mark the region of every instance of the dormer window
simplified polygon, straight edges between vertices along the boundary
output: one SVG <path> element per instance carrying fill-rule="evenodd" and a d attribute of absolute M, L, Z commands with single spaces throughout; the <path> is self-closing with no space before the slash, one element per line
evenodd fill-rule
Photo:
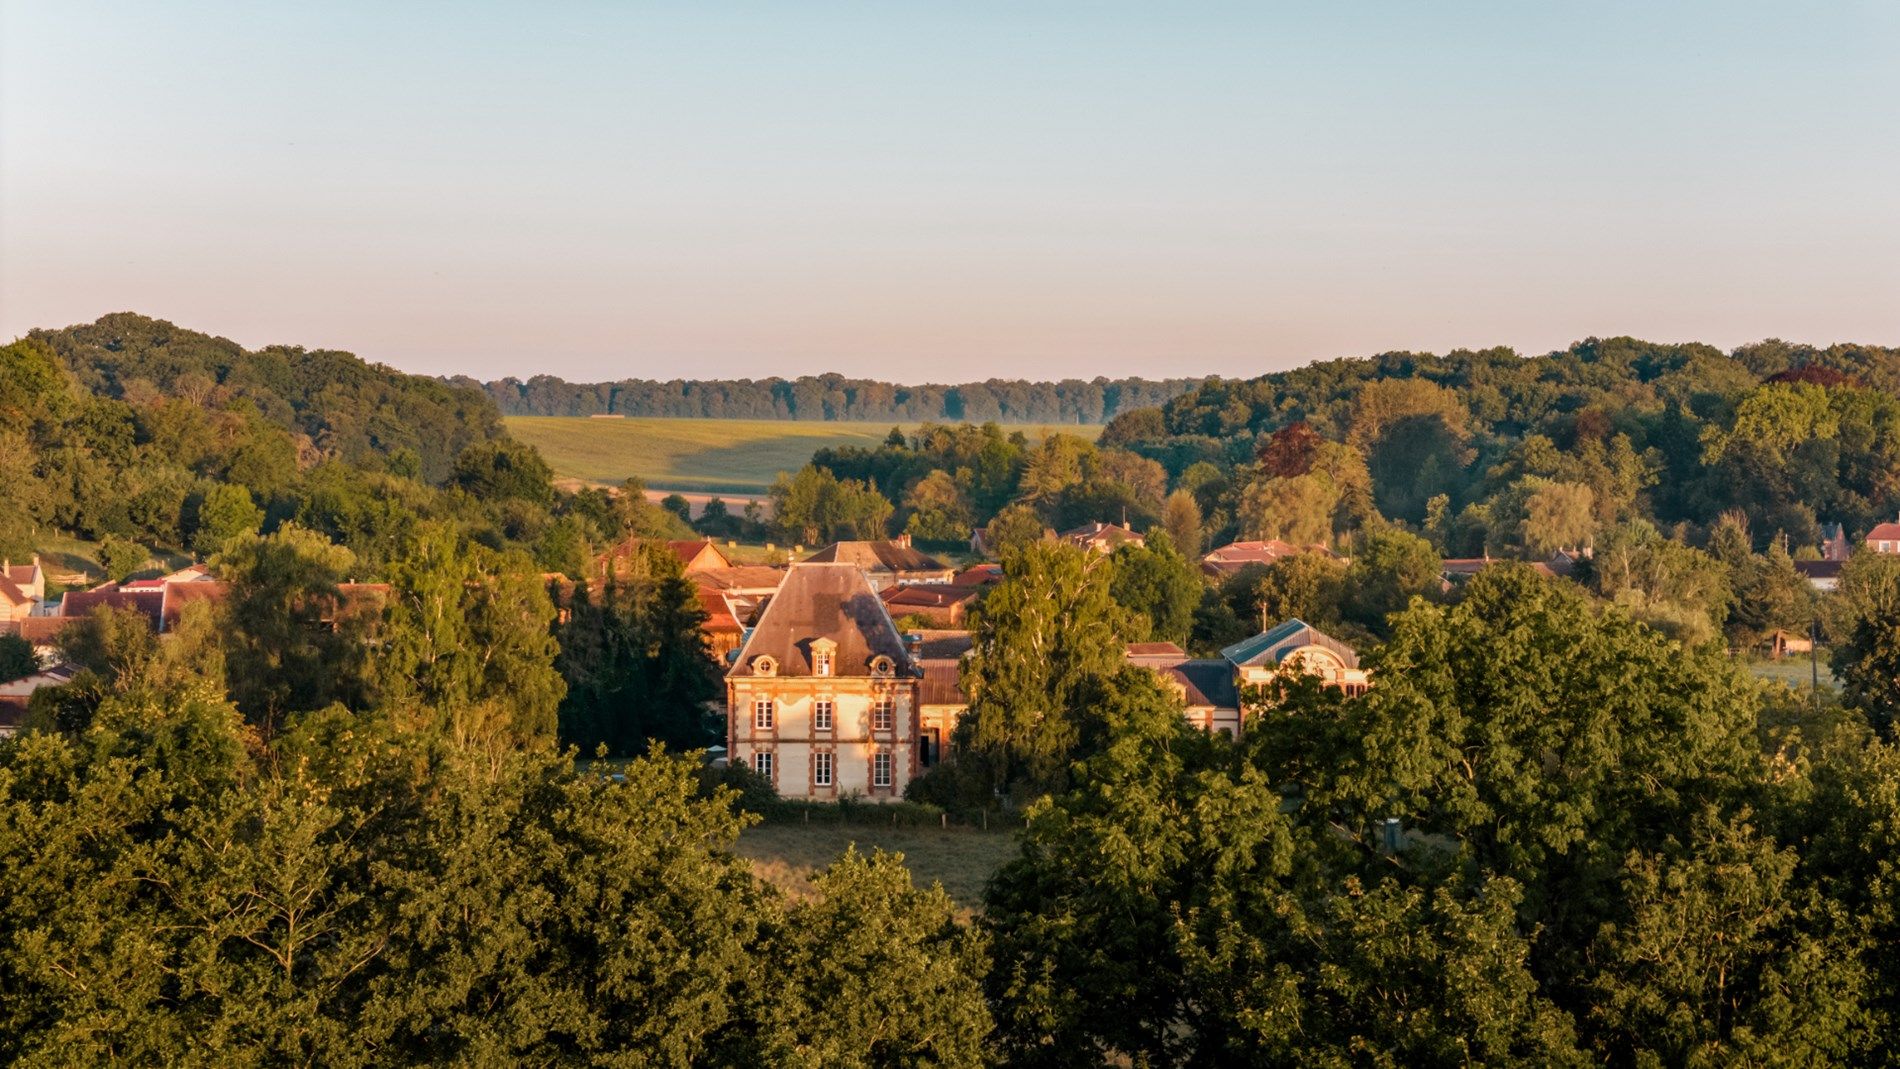
<path fill-rule="evenodd" d="M 834 675 L 836 643 L 828 639 L 821 638 L 811 641 L 812 666 L 814 677 L 828 677 Z"/>
<path fill-rule="evenodd" d="M 752 673 L 756 676 L 775 676 L 777 669 L 777 664 L 775 659 L 769 656 L 762 655 L 754 659 L 752 663 Z"/>
<path fill-rule="evenodd" d="M 871 671 L 874 676 L 887 677 L 893 674 L 894 668 L 894 662 L 889 656 L 879 655 L 871 659 L 870 666 Z"/>

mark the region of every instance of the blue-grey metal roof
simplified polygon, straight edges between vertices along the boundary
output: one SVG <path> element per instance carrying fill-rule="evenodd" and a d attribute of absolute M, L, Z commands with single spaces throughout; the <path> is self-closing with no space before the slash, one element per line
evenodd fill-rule
<path fill-rule="evenodd" d="M 1256 666 L 1281 663 L 1287 655 L 1302 647 L 1318 645 L 1340 656 L 1347 667 L 1358 667 L 1357 653 L 1352 647 L 1312 627 L 1299 619 L 1290 619 L 1261 634 L 1221 650 L 1221 657 L 1236 667 Z"/>

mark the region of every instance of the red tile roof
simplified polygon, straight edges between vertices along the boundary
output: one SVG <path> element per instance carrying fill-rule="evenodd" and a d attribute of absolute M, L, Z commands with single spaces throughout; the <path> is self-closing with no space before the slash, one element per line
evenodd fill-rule
<path fill-rule="evenodd" d="M 957 574 L 952 581 L 952 585 L 966 587 L 976 587 L 1000 582 L 1003 578 L 1003 571 L 1000 564 L 990 563 L 976 564 Z"/>
<path fill-rule="evenodd" d="M 77 622 L 77 618 L 58 616 L 29 616 L 0 623 L 0 634 L 15 634 L 37 645 L 50 645 L 68 627 Z"/>
<path fill-rule="evenodd" d="M 1870 542 L 1881 541 L 1900 541 L 1900 522 L 1884 522 L 1871 529 L 1866 537 L 1866 541 Z"/>
<path fill-rule="evenodd" d="M 147 617 L 154 629 L 161 628 L 164 589 L 126 590 L 109 583 L 91 590 L 68 592 L 61 602 L 61 615 L 68 617 L 85 617 L 102 607 L 139 612 Z"/>
<path fill-rule="evenodd" d="M 743 626 L 733 613 L 724 596 L 714 591 L 701 589 L 698 595 L 701 607 L 707 613 L 707 619 L 701 629 L 710 634 L 738 634 L 743 632 Z"/>
<path fill-rule="evenodd" d="M 879 596 L 888 606 L 903 607 L 946 608 L 971 601 L 978 596 L 979 590 L 945 584 L 901 584 L 881 591 Z"/>
<path fill-rule="evenodd" d="M 168 584 L 164 589 L 164 596 L 161 603 L 161 619 L 164 629 L 168 631 L 175 627 L 181 618 L 186 606 L 199 603 L 217 604 L 223 601 L 229 590 L 229 584 L 221 581 L 195 581 Z"/>

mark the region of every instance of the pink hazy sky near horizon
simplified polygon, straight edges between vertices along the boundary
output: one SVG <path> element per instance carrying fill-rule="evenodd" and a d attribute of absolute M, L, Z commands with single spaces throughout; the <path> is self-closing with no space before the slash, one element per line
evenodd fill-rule
<path fill-rule="evenodd" d="M 246 343 L 338 348 L 418 373 L 600 379 L 758 377 L 830 371 L 902 381 L 1261 373 L 1334 356 L 1501 345 L 1538 353 L 1596 334 L 1735 345 L 1765 338 L 1900 345 L 1900 6 L 1878 3 L 1182 5 L 1091 5 L 192 4 L 0 1 L 0 338 L 131 310 Z"/>

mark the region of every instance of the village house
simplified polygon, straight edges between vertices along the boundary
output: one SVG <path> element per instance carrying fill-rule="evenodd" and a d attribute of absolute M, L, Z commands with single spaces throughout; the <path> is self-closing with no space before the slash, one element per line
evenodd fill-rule
<path fill-rule="evenodd" d="M 1295 671 L 1319 677 L 1324 685 L 1337 687 L 1349 696 L 1363 694 L 1369 687 L 1368 673 L 1360 667 L 1357 652 L 1349 645 L 1297 619 L 1291 619 L 1266 632 L 1221 650 L 1221 657 L 1233 666 L 1235 684 L 1239 688 L 1265 685 L 1284 673 Z"/>
<path fill-rule="evenodd" d="M 20 679 L 0 682 L 0 738 L 10 737 L 19 731 L 25 720 L 32 695 L 41 688 L 65 685 L 77 675 L 77 669 L 71 665 L 58 665 Z"/>
<path fill-rule="evenodd" d="M 1360 667 L 1357 652 L 1350 646 L 1297 620 L 1290 620 L 1266 632 L 1223 650 L 1220 657 L 1196 659 L 1172 642 L 1129 643 L 1124 652 L 1128 663 L 1154 671 L 1182 700 L 1184 718 L 1198 729 L 1238 737 L 1250 716 L 1242 698 L 1246 688 L 1262 686 L 1289 672 L 1309 674 L 1349 695 L 1363 694 L 1370 686 L 1369 672 Z M 968 698 L 961 685 L 961 669 L 973 646 L 973 636 L 967 631 L 926 631 L 913 634 L 913 657 L 920 670 L 918 737 L 919 768 L 930 766 L 951 751 L 955 728 L 968 708 Z"/>
<path fill-rule="evenodd" d="M 852 563 L 807 562 L 793 565 L 735 657 L 727 676 L 728 757 L 770 781 L 784 798 L 826 800 L 857 795 L 872 800 L 897 800 L 919 768 L 917 740 L 920 675 L 911 653 L 865 573 Z"/>
<path fill-rule="evenodd" d="M 997 563 L 978 563 L 968 567 L 953 578 L 952 585 L 969 588 L 981 588 L 1001 582 L 1004 577 L 1002 566 Z"/>
<path fill-rule="evenodd" d="M 1793 561 L 1795 571 L 1804 578 L 1814 590 L 1821 592 L 1831 592 L 1837 589 L 1844 562 L 1837 560 L 1803 561 Z"/>
<path fill-rule="evenodd" d="M 61 633 L 77 620 L 61 616 L 29 616 L 8 621 L 0 621 L 0 634 L 12 634 L 24 639 L 31 644 L 42 663 L 49 663 L 57 654 Z"/>
<path fill-rule="evenodd" d="M 926 630 L 911 634 L 913 654 L 920 669 L 918 736 L 918 760 L 920 768 L 931 767 L 951 751 L 954 728 L 969 705 L 961 685 L 961 668 L 973 645 L 971 633 L 960 630 Z"/>
<path fill-rule="evenodd" d="M 1329 557 L 1337 556 L 1328 548 L 1321 545 L 1298 546 L 1278 539 L 1233 542 L 1210 551 L 1201 557 L 1201 567 L 1204 574 L 1217 579 L 1230 577 L 1251 564 L 1271 565 L 1288 558 L 1306 553 L 1314 553 Z"/>
<path fill-rule="evenodd" d="M 708 651 L 718 663 L 725 664 L 729 654 L 738 648 L 744 639 L 745 627 L 732 600 L 725 595 L 701 587 L 698 591 L 698 600 L 706 618 L 700 629 L 706 638 Z"/>
<path fill-rule="evenodd" d="M 849 564 L 862 570 L 874 589 L 879 590 L 902 584 L 934 583 L 949 584 L 955 575 L 955 569 L 913 547 L 910 536 L 906 534 L 891 540 L 834 542 L 811 555 L 804 563 Z"/>
<path fill-rule="evenodd" d="M 1883 522 L 1873 527 L 1868 533 L 1864 541 L 1867 548 L 1874 552 L 1886 554 L 1900 554 L 1900 522 Z"/>
<path fill-rule="evenodd" d="M 0 563 L 0 623 L 43 614 L 45 598 L 45 575 L 37 555 L 30 563 L 16 566 L 9 560 Z"/>
<path fill-rule="evenodd" d="M 703 539 L 669 540 L 659 543 L 680 562 L 683 573 L 690 577 L 698 573 L 733 567 L 733 562 L 708 538 Z M 622 574 L 639 546 L 650 541 L 636 537 L 630 537 L 619 542 L 595 559 L 595 575 L 603 579 L 611 574 Z"/>
<path fill-rule="evenodd" d="M 938 629 L 958 629 L 963 627 L 967 610 L 975 604 L 980 593 L 978 589 L 933 583 L 929 584 L 904 584 L 886 588 L 879 594 L 893 618 L 917 617 Z"/>
<path fill-rule="evenodd" d="M 1450 558 L 1441 561 L 1441 589 L 1447 592 L 1469 580 L 1473 576 L 1492 566 L 1522 562 L 1507 558 L 1492 558 L 1487 555 L 1479 558 Z M 1529 562 L 1530 568 L 1538 574 L 1547 578 L 1558 578 L 1560 574 L 1557 566 L 1547 562 Z M 1560 562 L 1565 575 L 1574 570 L 1576 558 L 1565 554 Z"/>
<path fill-rule="evenodd" d="M 1192 659 L 1172 643 L 1132 643 L 1125 654 L 1130 663 L 1154 670 L 1182 696 L 1188 721 L 1203 730 L 1220 731 L 1236 737 L 1245 726 L 1249 713 L 1242 698 L 1246 688 L 1264 686 L 1288 671 L 1318 676 L 1325 685 L 1337 687 L 1348 695 L 1363 694 L 1369 685 L 1369 674 L 1359 666 L 1357 652 L 1348 645 L 1296 619 L 1223 649 L 1219 658 Z"/>
<path fill-rule="evenodd" d="M 1125 525 L 1109 524 L 1097 521 L 1061 533 L 1058 537 L 1061 541 L 1095 552 L 1108 554 L 1124 545 L 1145 546 L 1145 537 Z"/>

